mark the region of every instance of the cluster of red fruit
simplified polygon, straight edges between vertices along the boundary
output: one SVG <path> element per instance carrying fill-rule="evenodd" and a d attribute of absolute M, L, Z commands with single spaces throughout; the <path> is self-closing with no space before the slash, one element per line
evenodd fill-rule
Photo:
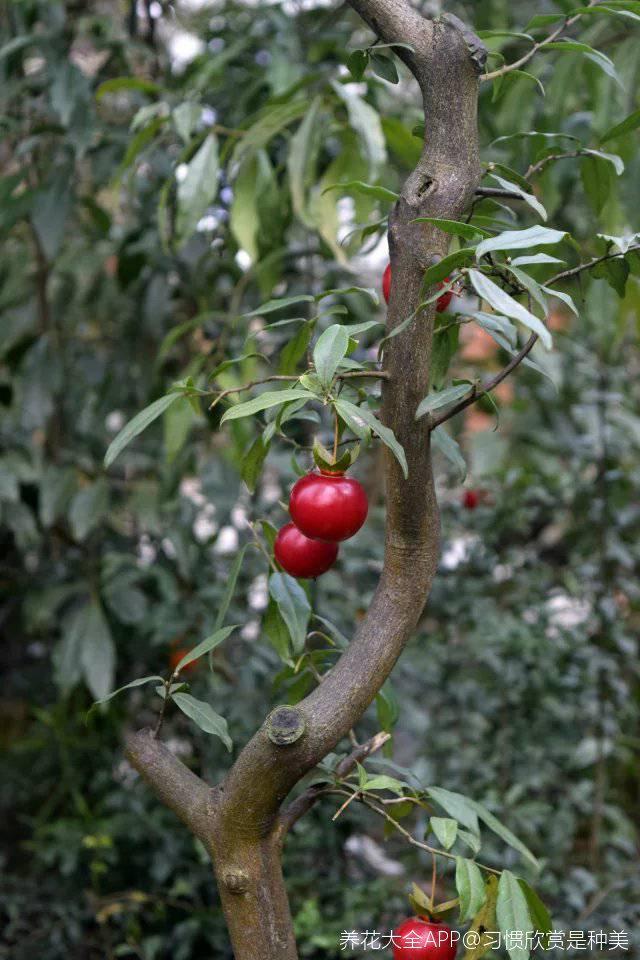
<path fill-rule="evenodd" d="M 298 480 L 292 489 L 289 506 L 292 522 L 281 528 L 275 540 L 274 551 L 276 560 L 287 573 L 296 578 L 314 578 L 326 572 L 334 563 L 338 555 L 338 543 L 352 537 L 365 522 L 368 511 L 368 500 L 362 485 L 356 480 L 345 476 L 343 471 L 320 470 L 311 472 Z"/>
<path fill-rule="evenodd" d="M 382 284 L 383 294 L 385 300 L 387 304 L 389 303 L 391 288 L 392 276 L 390 263 L 384 271 Z M 441 312 L 446 311 L 453 297 L 453 290 L 448 290 L 436 300 L 436 311 Z M 438 288 L 442 289 L 446 284 L 450 282 L 450 278 L 446 278 L 443 282 L 438 283 Z"/>

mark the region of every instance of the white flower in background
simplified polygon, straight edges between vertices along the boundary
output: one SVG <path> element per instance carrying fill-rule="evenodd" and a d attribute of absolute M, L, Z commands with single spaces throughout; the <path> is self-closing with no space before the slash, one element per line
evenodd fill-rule
<path fill-rule="evenodd" d="M 198 541 L 202 543 L 211 539 L 217 531 L 218 526 L 209 509 L 206 507 L 198 513 L 194 521 L 192 529 L 195 537 Z"/>
<path fill-rule="evenodd" d="M 467 561 L 473 549 L 479 541 L 478 537 L 474 535 L 458 536 L 445 545 L 443 552 L 441 562 L 442 567 L 446 570 L 454 570 L 461 564 Z"/>
<path fill-rule="evenodd" d="M 569 629 L 579 626 L 587 621 L 591 613 L 592 608 L 588 601 L 572 597 L 565 593 L 556 593 L 546 601 L 546 606 L 551 624 L 565 629 Z"/>
<path fill-rule="evenodd" d="M 105 419 L 105 426 L 108 432 L 115 434 L 121 430 L 125 422 L 124 412 L 116 410 L 109 413 Z"/>
<path fill-rule="evenodd" d="M 240 249 L 236 254 L 235 259 L 237 264 L 242 271 L 245 272 L 251 267 L 252 263 L 252 257 L 246 250 Z"/>
<path fill-rule="evenodd" d="M 242 529 L 247 526 L 248 515 L 246 507 L 238 503 L 233 508 L 231 512 L 231 523 L 238 529 Z"/>
<path fill-rule="evenodd" d="M 157 554 L 156 547 L 152 544 L 148 535 L 143 533 L 138 543 L 138 547 L 137 551 L 138 555 L 137 566 L 144 568 L 149 567 L 155 561 Z"/>
<path fill-rule="evenodd" d="M 267 578 L 266 574 L 261 574 L 254 579 L 249 588 L 248 595 L 248 602 L 251 609 L 258 611 L 264 610 L 268 604 L 268 593 Z"/>
<path fill-rule="evenodd" d="M 251 620 L 245 624 L 241 631 L 241 637 L 245 640 L 250 641 L 254 641 L 258 639 L 260 630 L 260 622 L 257 620 Z"/>
<path fill-rule="evenodd" d="M 495 566 L 492 574 L 494 582 L 499 583 L 505 582 L 513 578 L 514 572 L 513 566 L 509 564 L 499 564 Z"/>
<path fill-rule="evenodd" d="M 179 491 L 182 497 L 189 500 L 195 505 L 199 507 L 204 507 L 207 503 L 206 498 L 202 492 L 202 485 L 200 479 L 196 477 L 186 477 L 181 480 Z M 216 508 L 211 505 L 214 512 Z"/>
<path fill-rule="evenodd" d="M 184 181 L 188 173 L 188 166 L 185 162 L 177 166 L 175 173 L 175 178 L 178 183 Z"/>
<path fill-rule="evenodd" d="M 162 540 L 161 544 L 164 554 L 170 559 L 175 559 L 177 554 L 176 548 L 170 538 L 166 537 Z"/>
<path fill-rule="evenodd" d="M 223 526 L 220 531 L 214 547 L 215 554 L 224 555 L 233 553 L 237 550 L 239 541 L 238 532 L 234 526 Z"/>

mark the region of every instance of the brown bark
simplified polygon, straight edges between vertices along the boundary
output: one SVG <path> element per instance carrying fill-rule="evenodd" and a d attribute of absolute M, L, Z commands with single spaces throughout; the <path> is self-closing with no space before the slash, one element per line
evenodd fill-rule
<path fill-rule="evenodd" d="M 212 791 L 185 769 L 149 733 L 134 734 L 127 742 L 128 757 L 165 802 L 191 827 L 211 852 L 236 960 L 298 960 L 280 862 L 280 846 L 293 817 L 279 808 L 295 784 L 341 740 L 361 717 L 393 668 L 423 610 L 437 566 L 439 547 L 439 523 L 430 456 L 428 418 L 415 421 L 415 409 L 428 391 L 434 312 L 434 304 L 420 312 L 404 332 L 387 343 L 384 364 L 389 376 L 383 383 L 382 417 L 404 447 L 410 471 L 406 481 L 394 457 L 385 454 L 387 513 L 384 568 L 372 604 L 347 650 L 317 688 L 295 708 L 277 708 L 241 752 L 221 786 Z M 483 61 L 480 41 L 453 16 L 427 21 L 404 0 L 351 0 L 351 4 L 383 41 L 409 43 L 414 51 L 398 51 L 418 81 L 423 99 L 426 123 L 425 145 L 420 162 L 407 181 L 391 216 L 389 234 L 393 281 L 386 329 L 397 327 L 419 305 L 424 269 L 447 252 L 448 236 L 431 226 L 411 222 L 421 216 L 458 219 L 471 201 L 480 179 L 476 121 L 478 74 Z"/>

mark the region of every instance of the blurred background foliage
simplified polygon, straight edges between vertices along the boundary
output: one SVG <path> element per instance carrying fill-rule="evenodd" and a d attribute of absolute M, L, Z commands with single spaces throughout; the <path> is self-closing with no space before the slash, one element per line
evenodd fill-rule
<path fill-rule="evenodd" d="M 249 420 L 218 433 L 219 414 L 180 400 L 105 473 L 104 450 L 124 423 L 178 379 L 200 375 L 244 351 L 273 356 L 286 344 L 292 370 L 308 346 L 288 325 L 265 333 L 261 318 L 237 319 L 269 298 L 357 285 L 378 288 L 386 260 L 385 205 L 376 195 L 322 190 L 333 182 L 362 180 L 397 190 L 421 149 L 412 130 L 422 119 L 415 87 L 397 60 L 377 68 L 400 71 L 399 86 L 368 70 L 358 86 L 348 85 L 347 57 L 372 39 L 347 7 L 298 2 L 135 3 L 16 0 L 2 5 L 0 191 L 0 512 L 2 628 L 0 957 L 12 960 L 231 957 L 206 855 L 139 781 L 122 757 L 122 729 L 153 722 L 158 700 L 144 687 L 85 719 L 90 702 L 135 677 L 167 670 L 170 657 L 210 633 L 238 548 L 249 540 L 247 516 L 283 523 L 282 498 L 308 455 L 275 445 L 255 485 L 245 456 L 255 437 Z M 388 686 L 386 723 L 397 714 L 393 759 L 422 779 L 481 799 L 516 831 L 544 862 L 538 886 L 552 908 L 555 927 L 638 930 L 638 684 L 640 447 L 637 253 L 568 285 L 582 314 L 576 320 L 559 301 L 549 319 L 556 340 L 546 379 L 526 368 L 498 393 L 499 429 L 492 406 L 475 409 L 453 427 L 469 467 L 465 485 L 447 462 L 437 462 L 443 521 L 442 566 L 423 622 Z M 544 133 L 568 134 L 588 145 L 639 107 L 635 24 L 613 11 L 584 19 L 579 35 L 614 61 L 620 84 L 586 56 L 547 52 L 480 95 L 482 158 L 521 171 L 559 146 Z M 406 911 L 405 886 L 430 877 L 430 863 L 353 804 L 334 825 L 326 803 L 299 823 L 286 846 L 286 864 L 302 957 L 332 958 L 342 929 L 389 929 Z M 272 705 L 303 695 L 312 677 L 290 678 L 259 624 L 267 602 L 265 558 L 246 551 L 227 621 L 243 625 L 190 680 L 194 693 L 225 716 L 237 750 Z M 633 232 L 640 198 L 637 131 L 608 141 L 627 169 L 593 156 L 548 163 L 535 185 L 553 224 L 577 238 L 582 260 L 605 252 L 597 232 L 619 237 Z M 368 452 L 357 466 L 374 504 L 369 524 L 342 552 L 340 565 L 313 588 L 315 608 L 348 636 L 373 592 L 382 561 L 383 511 L 379 454 Z M 165 726 L 170 747 L 216 782 L 230 762 L 223 746 L 172 711 Z M 531 16 L 531 3 L 488 0 L 446 5 L 481 31 L 522 30 Z M 494 342 L 465 326 L 453 370 L 460 375 L 496 369 L 502 358 Z M 253 379 L 264 361 L 251 355 L 217 378 L 227 388 Z M 384 317 L 362 295 L 333 297 L 357 322 Z M 526 40 L 494 35 L 492 66 L 517 58 Z M 509 222 L 510 210 L 483 200 L 485 215 Z M 318 425 L 300 419 L 296 440 L 307 445 Z M 566 13 L 574 4 L 544 1 L 535 13 Z M 378 729 L 374 710 L 362 723 L 363 736 Z M 205 142 L 198 179 L 190 163 Z"/>

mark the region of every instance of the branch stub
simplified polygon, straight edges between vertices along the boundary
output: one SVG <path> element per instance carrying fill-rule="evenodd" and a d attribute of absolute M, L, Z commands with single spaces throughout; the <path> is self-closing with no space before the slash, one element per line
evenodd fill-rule
<path fill-rule="evenodd" d="M 288 706 L 278 706 L 268 716 L 266 722 L 267 735 L 272 742 L 279 746 L 289 745 L 297 741 L 305 733 L 306 724 L 303 715 L 295 708 Z"/>

